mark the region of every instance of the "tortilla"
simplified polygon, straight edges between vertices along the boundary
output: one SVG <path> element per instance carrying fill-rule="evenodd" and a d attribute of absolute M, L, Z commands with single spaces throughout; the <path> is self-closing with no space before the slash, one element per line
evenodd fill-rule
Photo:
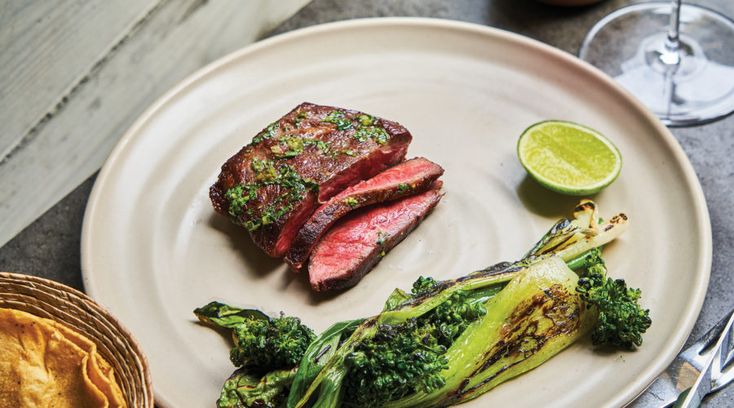
<path fill-rule="evenodd" d="M 126 405 L 121 389 L 114 379 L 114 371 L 111 366 L 97 351 L 96 344 L 83 335 L 53 320 L 48 320 L 48 322 L 63 334 L 66 339 L 72 342 L 93 357 L 87 360 L 87 372 L 91 381 L 108 399 L 110 407 L 125 407 Z"/>
<path fill-rule="evenodd" d="M 17 310 L 0 308 L 0 408 L 21 407 L 41 407 L 50 406 L 62 408 L 111 407 L 126 407 L 123 395 L 114 378 L 114 372 L 110 364 L 100 356 L 94 343 L 83 335 L 57 322 Z"/>

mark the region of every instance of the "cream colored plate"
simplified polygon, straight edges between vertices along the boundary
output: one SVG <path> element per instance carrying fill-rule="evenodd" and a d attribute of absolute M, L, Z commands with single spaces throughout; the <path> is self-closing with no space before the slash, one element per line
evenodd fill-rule
<path fill-rule="evenodd" d="M 159 404 L 170 407 L 212 407 L 222 383 L 233 370 L 228 358 L 229 341 L 214 331 L 196 324 L 191 310 L 214 299 L 298 316 L 318 331 L 337 321 L 375 314 L 393 287 L 407 288 L 421 274 L 448 279 L 524 253 L 558 217 L 567 215 L 577 200 L 547 192 L 528 179 L 515 156 L 516 139 L 528 125 L 549 118 L 576 121 L 600 130 L 617 144 L 625 160 L 620 178 L 596 198 L 604 215 L 624 210 L 631 218 L 631 226 L 622 239 L 605 251 L 612 274 L 640 287 L 654 322 L 639 352 L 597 353 L 585 343 L 577 344 L 535 370 L 501 386 L 466 406 L 561 407 L 619 406 L 636 396 L 675 355 L 692 329 L 703 300 L 710 271 L 711 239 L 708 215 L 701 189 L 686 157 L 670 133 L 639 104 L 602 74 L 567 54 L 523 37 L 476 25 L 438 20 L 397 18 L 350 21 L 313 27 L 272 38 L 241 50 L 205 68 L 182 83 L 149 109 L 122 139 L 99 175 L 85 215 L 82 248 L 84 282 L 88 292 L 117 315 L 134 333 L 148 355 Z M 223 162 L 263 127 L 302 101 L 354 108 L 401 122 L 415 135 L 408 155 L 428 157 L 445 167 L 445 197 L 433 214 L 353 289 L 332 297 L 312 296 L 304 279 L 287 271 L 281 262 L 267 258 L 254 247 L 245 232 L 213 212 L 207 194 Z"/>

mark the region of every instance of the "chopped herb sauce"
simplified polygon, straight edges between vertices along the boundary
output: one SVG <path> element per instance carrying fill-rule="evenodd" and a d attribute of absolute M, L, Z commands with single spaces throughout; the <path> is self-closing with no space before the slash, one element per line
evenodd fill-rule
<path fill-rule="evenodd" d="M 329 144 L 323 141 L 312 138 L 304 138 L 296 136 L 287 136 L 278 139 L 278 144 L 273 145 L 270 149 L 274 156 L 279 159 L 284 158 L 291 158 L 300 155 L 304 150 L 306 146 L 314 146 L 323 154 L 329 153 L 330 149 Z"/>
<path fill-rule="evenodd" d="M 296 203 L 303 199 L 308 191 L 315 191 L 319 188 L 315 182 L 302 178 L 293 167 L 286 164 L 275 165 L 273 161 L 254 158 L 251 167 L 256 174 L 255 182 L 237 185 L 227 190 L 225 196 L 229 201 L 229 214 L 238 220 L 246 213 L 247 218 L 240 223 L 250 231 L 254 231 L 264 225 L 272 224 L 291 211 Z M 260 188 L 275 185 L 280 187 L 280 195 L 271 202 L 260 209 L 258 216 L 253 209 L 251 205 L 245 210 L 247 203 L 255 199 Z"/>
<path fill-rule="evenodd" d="M 304 138 L 303 141 L 304 145 L 311 145 L 316 146 L 317 149 L 322 153 L 329 153 L 331 149 L 328 143 L 323 141 L 311 138 Z"/>
<path fill-rule="evenodd" d="M 375 117 L 365 114 L 360 114 L 357 118 L 357 119 L 362 126 L 369 126 L 373 125 L 375 121 Z"/>
<path fill-rule="evenodd" d="M 383 231 L 378 231 L 377 233 L 377 237 L 376 244 L 380 246 L 382 246 L 386 243 L 385 242 L 389 235 L 385 232 Z"/>
<path fill-rule="evenodd" d="M 344 112 L 337 110 L 331 112 L 322 119 L 322 122 L 331 123 L 336 125 L 337 129 L 342 131 L 350 128 L 354 125 L 351 120 L 347 118 Z"/>
<path fill-rule="evenodd" d="M 344 203 L 348 205 L 352 208 L 354 208 L 359 204 L 358 200 L 353 197 L 347 197 L 344 201 Z"/>
<path fill-rule="evenodd" d="M 356 130 L 353 135 L 354 138 L 361 142 L 367 141 L 369 139 L 373 139 L 377 143 L 381 145 L 386 143 L 389 139 L 389 135 L 386 130 L 380 127 L 374 126 L 364 126 Z"/>
<path fill-rule="evenodd" d="M 338 130 L 347 130 L 354 127 L 355 131 L 352 136 L 360 142 L 364 142 L 370 139 L 381 145 L 386 143 L 389 139 L 389 135 L 385 129 L 377 124 L 376 118 L 370 115 L 365 114 L 361 114 L 356 117 L 356 124 L 351 119 L 347 118 L 344 112 L 339 110 L 334 110 L 324 117 L 323 122 L 335 124 Z"/>
<path fill-rule="evenodd" d="M 303 152 L 304 148 L 304 139 L 294 136 L 287 136 L 278 139 L 278 144 L 271 146 L 270 151 L 274 154 L 276 158 L 289 158 L 297 156 Z"/>
<path fill-rule="evenodd" d="M 255 145 L 261 142 L 266 139 L 269 139 L 273 137 L 278 133 L 279 127 L 279 123 L 276 121 L 267 126 L 264 130 L 257 134 L 251 141 L 250 145 Z"/>
<path fill-rule="evenodd" d="M 294 125 L 297 127 L 299 127 L 301 123 L 307 116 L 306 112 L 300 111 L 299 112 L 296 116 L 296 118 L 294 121 Z"/>

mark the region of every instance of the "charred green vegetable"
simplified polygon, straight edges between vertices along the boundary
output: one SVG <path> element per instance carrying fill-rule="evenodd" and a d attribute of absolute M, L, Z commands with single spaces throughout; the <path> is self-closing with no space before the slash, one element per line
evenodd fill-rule
<path fill-rule="evenodd" d="M 499 384 L 538 366 L 590 331 L 594 343 L 626 349 L 641 345 L 641 336 L 650 325 L 649 312 L 639 306 L 639 290 L 629 289 L 623 281 L 608 278 L 599 248 L 621 234 L 628 220 L 622 213 L 601 224 L 594 202 L 584 200 L 576 209 L 573 220 L 560 220 L 519 262 L 501 263 L 454 280 L 440 281 L 421 276 L 414 284 L 411 293 L 396 289 L 388 298 L 381 313 L 370 318 L 338 323 L 313 340 L 303 352 L 287 396 L 281 403 L 288 407 L 435 407 L 456 404 L 475 398 Z M 224 316 L 207 317 L 212 323 L 216 317 L 238 325 L 233 320 L 249 318 L 244 311 L 218 306 Z M 287 337 L 287 331 L 275 331 Z M 253 358 L 244 356 L 238 362 Z M 288 343 L 281 339 L 275 343 Z"/>
<path fill-rule="evenodd" d="M 294 317 L 280 316 L 274 319 L 257 310 L 236 308 L 217 302 L 212 302 L 193 311 L 202 322 L 215 327 L 230 330 L 234 344 L 229 356 L 234 365 L 242 368 L 235 372 L 225 384 L 218 402 L 218 407 L 234 407 L 238 408 L 283 406 L 296 373 L 296 369 L 315 337 L 313 331 Z"/>
<path fill-rule="evenodd" d="M 235 372 L 225 383 L 217 403 L 218 408 L 277 408 L 284 405 L 288 392 L 296 373 L 296 369 L 286 370 L 278 370 L 270 372 L 261 377 L 253 374 L 244 368 Z"/>
<path fill-rule="evenodd" d="M 230 356 L 234 365 L 238 367 L 247 367 L 262 371 L 295 367 L 300 361 L 315 336 L 312 330 L 301 323 L 299 319 L 294 317 L 283 316 L 272 318 L 257 310 L 238 309 L 217 302 L 213 302 L 194 311 L 201 321 L 218 327 L 231 329 L 233 340 L 235 345 L 231 351 Z"/>

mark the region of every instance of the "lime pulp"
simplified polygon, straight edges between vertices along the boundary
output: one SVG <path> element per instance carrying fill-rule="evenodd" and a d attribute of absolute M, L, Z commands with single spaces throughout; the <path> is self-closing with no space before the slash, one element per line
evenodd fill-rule
<path fill-rule="evenodd" d="M 620 173 L 622 164 L 621 154 L 611 141 L 594 129 L 571 122 L 555 120 L 549 120 L 534 124 L 525 130 L 518 140 L 517 151 L 520 162 L 532 178 L 548 189 L 564 194 L 579 196 L 595 194 L 613 182 Z"/>

